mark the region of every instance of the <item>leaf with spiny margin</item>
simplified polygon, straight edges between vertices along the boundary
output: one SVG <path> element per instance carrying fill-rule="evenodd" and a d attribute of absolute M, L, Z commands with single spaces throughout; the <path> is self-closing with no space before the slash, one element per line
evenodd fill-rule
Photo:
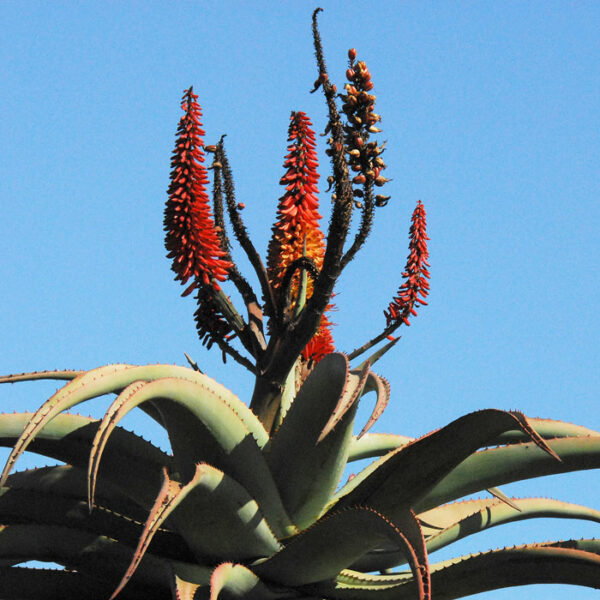
<path fill-rule="evenodd" d="M 360 370 L 351 370 L 347 377 L 347 381 L 344 392 L 340 397 L 327 422 L 323 428 L 317 440 L 317 445 L 331 432 L 342 419 L 343 416 L 353 407 L 359 396 L 363 395 L 363 391 L 370 374 L 370 368 L 368 363 Z"/>
<path fill-rule="evenodd" d="M 534 518 L 560 518 L 589 520 L 600 523 L 600 511 L 587 507 L 545 498 L 518 498 L 520 512 L 495 499 L 475 499 L 444 505 L 417 515 L 426 536 L 427 551 L 431 553 L 468 536 L 499 525 Z M 375 571 L 388 569 L 401 565 L 406 562 L 403 555 L 389 546 L 378 549 L 366 555 L 350 567 L 360 571 Z"/>
<path fill-rule="evenodd" d="M 198 584 L 184 580 L 174 573 L 173 575 L 171 592 L 176 600 L 195 600 L 196 593 L 202 586 Z"/>
<path fill-rule="evenodd" d="M 416 439 L 398 434 L 369 433 L 359 439 L 353 436 L 348 462 L 366 458 L 379 457 Z M 527 417 L 531 427 L 543 438 L 575 437 L 598 436 L 600 433 L 583 426 L 554 420 Z M 504 433 L 497 437 L 490 445 L 498 445 L 518 442 L 531 439 L 521 430 L 513 430 Z"/>
<path fill-rule="evenodd" d="M 415 440 L 415 438 L 396 434 L 372 433 L 368 433 L 359 438 L 353 435 L 348 458 L 348 462 L 351 462 L 367 458 L 378 457 L 386 454 L 391 451 L 407 445 Z"/>
<path fill-rule="evenodd" d="M 55 600 L 59 598 L 63 600 L 106 600 L 112 589 L 109 583 L 100 578 L 70 571 L 63 571 L 55 569 L 43 569 L 19 566 L 10 568 L 0 568 L 0 597 L 4 600 Z M 162 587 L 137 585 L 132 584 L 131 588 L 121 595 L 119 600 L 164 600 L 166 590 Z"/>
<path fill-rule="evenodd" d="M 369 505 L 393 519 L 396 511 L 408 507 L 415 507 L 430 490 L 453 469 L 479 448 L 505 431 L 519 427 L 528 432 L 535 444 L 556 459 L 560 460 L 556 454 L 531 428 L 521 413 L 488 409 L 465 415 L 446 426 L 388 454 L 371 465 L 340 490 L 337 508 L 355 505 Z"/>
<path fill-rule="evenodd" d="M 7 476 L 16 461 L 39 431 L 57 415 L 84 401 L 106 394 L 119 392 L 136 381 L 151 381 L 163 378 L 176 378 L 196 383 L 213 396 L 232 407 L 252 433 L 261 448 L 268 440 L 268 435 L 258 419 L 243 402 L 223 386 L 207 376 L 194 370 L 179 366 L 158 364 L 143 366 L 121 365 L 109 365 L 86 372 L 71 381 L 57 392 L 36 411 L 11 452 L 0 478 L 0 485 L 4 484 Z M 149 411 L 151 418 L 156 416 Z"/>
<path fill-rule="evenodd" d="M 242 564 L 235 564 L 231 562 L 225 562 L 217 566 L 212 574 L 210 584 L 210 600 L 233 600 L 239 598 L 245 600 L 276 600 L 290 597 L 288 590 L 274 591 L 267 587 L 252 571 Z"/>
<path fill-rule="evenodd" d="M 34 524 L 13 524 L 0 527 L 0 558 L 16 558 L 21 562 L 36 560 L 54 562 L 88 575 L 93 575 L 100 572 L 115 585 L 129 564 L 134 549 L 114 540 L 85 530 L 65 527 Z M 170 565 L 175 569 L 183 568 L 196 579 L 206 582 L 210 572 L 208 568 L 184 562 L 162 559 L 147 553 L 137 571 L 135 581 L 149 585 L 154 585 L 169 589 Z"/>
<path fill-rule="evenodd" d="M 85 371 L 77 370 L 48 370 L 44 371 L 27 372 L 16 374 L 11 374 L 0 376 L 0 384 L 5 383 L 14 383 L 27 381 L 44 380 L 72 380 L 86 372 Z"/>
<path fill-rule="evenodd" d="M 369 431 L 383 413 L 389 402 L 390 396 L 390 386 L 388 381 L 384 378 L 370 371 L 366 382 L 363 395 L 373 391 L 376 393 L 376 401 L 371 416 L 357 437 L 358 440 Z"/>
<path fill-rule="evenodd" d="M 407 510 L 403 516 L 405 530 L 391 522 L 378 512 L 368 507 L 355 507 L 328 515 L 294 538 L 278 553 L 267 559 L 251 566 L 252 570 L 263 580 L 294 587 L 303 586 L 333 579 L 343 569 L 374 547 L 389 541 L 394 543 L 405 552 L 411 564 L 411 569 L 421 583 L 421 599 L 428 592 L 427 585 L 426 553 L 418 524 Z M 421 537 L 421 548 L 415 548 L 415 537 Z"/>
<path fill-rule="evenodd" d="M 457 466 L 435 485 L 414 507 L 419 513 L 455 499 L 475 493 L 490 487 L 541 476 L 595 468 L 600 468 L 600 436 L 588 437 L 562 438 L 547 440 L 547 444 L 561 457 L 561 462 L 556 461 L 547 455 L 537 451 L 535 443 L 523 443 L 495 448 L 490 448 L 474 453 Z"/>
<path fill-rule="evenodd" d="M 196 462 L 207 462 L 222 470 L 242 485 L 259 504 L 264 515 L 278 537 L 293 534 L 295 530 L 283 506 L 261 450 L 244 422 L 230 405 L 211 389 L 183 379 L 162 378 L 152 382 L 128 388 L 117 397 L 105 415 L 94 440 L 90 460 L 90 490 L 93 494 L 96 478 L 95 474 L 106 442 L 117 423 L 132 409 L 145 402 L 152 401 L 160 412 L 170 439 L 176 465 L 182 477 L 189 480 L 194 475 Z"/>
<path fill-rule="evenodd" d="M 106 450 L 105 460 L 101 474 L 107 481 L 114 485 L 124 494 L 140 505 L 146 507 L 150 507 L 160 487 L 162 467 L 171 465 L 172 459 L 165 453 L 137 435 L 117 427 Z M 87 457 L 90 446 L 99 426 L 100 421 L 87 417 L 65 413 L 58 415 L 38 434 L 29 447 L 33 451 L 48 457 L 63 461 L 84 469 L 87 467 Z M 31 417 L 31 413 L 0 414 L 0 445 L 11 447 L 21 434 Z"/>
<path fill-rule="evenodd" d="M 163 486 L 148 517 L 130 565 L 113 595 L 115 597 L 132 576 L 158 529 L 169 517 L 198 559 L 212 563 L 221 556 L 232 556 L 240 560 L 269 556 L 281 547 L 262 517 L 256 504 L 242 487 L 219 471 L 206 464 L 199 464 L 191 481 L 183 485 L 171 479 L 165 470 L 163 474 Z"/>
<path fill-rule="evenodd" d="M 281 495 L 285 507 L 294 523 L 301 529 L 311 524 L 318 518 L 339 482 L 344 470 L 360 386 L 364 383 L 358 375 L 351 375 L 348 370 L 348 360 L 344 354 L 332 353 L 324 357 L 305 380 L 283 422 L 265 452 L 265 458 Z M 322 441 L 318 442 L 321 433 L 338 405 L 344 406 L 347 399 L 353 402 L 339 423 Z"/>
<path fill-rule="evenodd" d="M 600 545 L 598 540 L 579 540 L 559 543 L 533 544 L 495 550 L 484 553 L 460 557 L 431 565 L 432 597 L 436 600 L 451 600 L 506 587 L 544 583 L 568 584 L 585 586 L 596 589 L 600 588 Z M 327 590 L 327 597 L 333 600 L 414 600 L 414 583 L 410 574 L 377 575 L 348 571 L 344 571 L 338 578 L 337 584 Z"/>

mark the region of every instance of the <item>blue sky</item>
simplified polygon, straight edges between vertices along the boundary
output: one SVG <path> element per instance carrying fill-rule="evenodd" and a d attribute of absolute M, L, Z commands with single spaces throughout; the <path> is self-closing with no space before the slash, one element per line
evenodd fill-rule
<path fill-rule="evenodd" d="M 348 47 L 356 47 L 372 73 L 387 151 L 390 203 L 376 213 L 374 230 L 365 248 L 344 274 L 337 289 L 334 337 L 339 349 L 349 351 L 380 331 L 385 308 L 400 283 L 407 250 L 409 219 L 418 198 L 427 207 L 432 274 L 430 299 L 394 350 L 376 366 L 391 381 L 392 402 L 375 430 L 421 435 L 465 413 L 487 407 L 511 409 L 600 428 L 598 357 L 600 244 L 599 171 L 600 142 L 599 3 L 542 1 L 520 2 L 322 2 L 321 30 L 331 78 L 342 87 Z M 111 362 L 184 364 L 183 351 L 190 353 L 206 371 L 247 400 L 252 383 L 241 367 L 221 363 L 219 352 L 205 353 L 195 335 L 193 298 L 180 298 L 164 254 L 162 220 L 181 91 L 193 84 L 203 110 L 207 144 L 227 133 L 227 148 L 246 222 L 257 247 L 264 253 L 276 207 L 290 110 L 305 110 L 321 132 L 326 124 L 323 97 L 308 93 L 316 76 L 310 31 L 311 3 L 231 2 L 4 2 L 0 3 L 0 105 L 0 200 L 4 217 L 0 225 L 1 319 L 0 372 L 55 368 L 90 368 Z M 539 527 L 521 524 L 474 539 L 457 552 L 556 538 L 600 535 L 599 525 L 546 521 Z M 600 474 L 590 471 L 583 475 L 540 479 L 526 486 L 507 486 L 506 493 L 552 496 L 599 507 Z M 2 410 L 35 409 L 57 386 L 38 383 L 0 388 Z M 530 598 L 560 598 L 575 592 L 559 586 L 523 588 Z M 320 145 L 322 189 L 329 165 Z M 513 597 L 514 590 L 485 594 L 491 600 Z M 133 420 L 129 426 L 149 431 L 147 421 Z M 329 201 L 322 192 L 322 213 L 327 216 Z M 593 591 L 577 589 L 580 598 L 592 598 Z"/>

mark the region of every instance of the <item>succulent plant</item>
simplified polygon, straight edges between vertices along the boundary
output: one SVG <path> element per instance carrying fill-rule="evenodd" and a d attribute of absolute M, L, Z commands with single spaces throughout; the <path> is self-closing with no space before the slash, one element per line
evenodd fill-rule
<path fill-rule="evenodd" d="M 166 246 L 176 279 L 197 295 L 196 324 L 200 340 L 253 372 L 257 384 L 248 405 L 203 372 L 189 358 L 190 366 L 113 364 L 88 371 L 45 371 L 2 376 L 0 383 L 51 379 L 67 381 L 36 413 L 0 414 L 0 442 L 12 449 L 0 479 L 0 597 L 7 599 L 82 598 L 180 599 L 200 598 L 381 600 L 410 598 L 444 600 L 509 586 L 537 583 L 566 583 L 600 588 L 600 540 L 590 539 L 520 545 L 431 564 L 428 555 L 471 534 L 510 522 L 545 516 L 600 522 L 600 511 L 556 500 L 507 497 L 497 486 L 523 479 L 600 466 L 600 433 L 578 426 L 545 419 L 529 419 L 519 412 L 490 409 L 472 413 L 418 439 L 368 432 L 390 401 L 389 384 L 372 370 L 373 364 L 399 341 L 393 334 L 427 301 L 429 278 L 425 209 L 420 200 L 413 214 L 407 263 L 399 290 L 384 312 L 385 324 L 380 333 L 349 354 L 336 353 L 329 316 L 336 281 L 369 236 L 375 209 L 385 206 L 390 198 L 374 191 L 389 181 L 382 175 L 384 145 L 371 138 L 380 132 L 370 71 L 351 48 L 344 92 L 339 94 L 329 79 L 317 26 L 318 9 L 312 16 L 318 74 L 313 90 L 322 89 L 330 113 L 326 133 L 333 174 L 328 179 L 333 205 L 327 235 L 319 229 L 316 138 L 305 112 L 292 111 L 282 186 L 266 267 L 252 244 L 242 220 L 223 140 L 204 146 L 200 109 L 192 87 L 184 92 L 165 215 Z M 142 410 L 168 432 L 171 454 L 118 425 L 133 408 Z M 225 219 L 226 207 L 232 233 L 247 255 L 261 285 L 262 302 L 234 263 Z M 83 402 L 112 393 L 115 397 L 102 420 L 68 412 Z M 27 449 L 66 464 L 15 472 L 15 464 Z M 359 402 L 373 395 L 373 413 L 359 431 L 355 424 Z M 245 318 L 220 286 L 232 282 L 247 308 Z M 32 560 L 57 562 L 64 570 L 46 570 L 22 564 Z M 363 459 L 372 459 L 357 475 L 349 475 L 349 465 Z M 351 243 L 346 244 L 354 211 L 361 218 Z M 212 204 L 207 193 L 208 170 L 213 172 Z M 487 489 L 484 498 L 459 500 Z M 205 151 L 213 160 L 205 167 Z"/>

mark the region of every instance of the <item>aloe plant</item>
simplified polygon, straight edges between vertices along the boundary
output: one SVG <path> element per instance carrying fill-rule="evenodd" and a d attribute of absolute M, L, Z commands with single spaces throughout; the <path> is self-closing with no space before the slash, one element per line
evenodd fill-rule
<path fill-rule="evenodd" d="M 252 243 L 242 220 L 223 140 L 204 145 L 200 108 L 192 88 L 184 92 L 165 215 L 166 246 L 176 279 L 197 295 L 196 325 L 201 342 L 246 367 L 255 377 L 255 389 L 247 404 L 207 375 L 189 358 L 190 366 L 113 364 L 88 371 L 44 371 L 2 376 L 0 383 L 56 379 L 67 382 L 34 413 L 0 414 L 0 440 L 11 450 L 0 480 L 0 596 L 7 599 L 112 598 L 382 599 L 451 599 L 508 586 L 536 583 L 565 583 L 600 588 L 600 540 L 588 539 L 520 545 L 433 563 L 429 557 L 437 550 L 489 528 L 520 520 L 549 517 L 600 522 L 598 510 L 553 499 L 508 497 L 497 487 L 514 481 L 600 466 L 600 434 L 581 426 L 523 416 L 520 412 L 488 409 L 466 415 L 419 439 L 368 432 L 390 402 L 390 385 L 371 368 L 400 339 L 392 335 L 424 306 L 430 288 L 425 207 L 418 201 L 409 232 L 409 253 L 401 285 L 384 312 L 383 330 L 357 349 L 345 354 L 335 350 L 331 317 L 335 283 L 369 236 L 375 212 L 391 199 L 378 191 L 386 184 L 372 78 L 366 65 L 351 48 L 343 93 L 329 79 L 317 25 L 318 9 L 313 16 L 313 35 L 319 72 L 312 91 L 322 90 L 328 107 L 327 143 L 333 171 L 328 181 L 333 207 L 326 235 L 320 228 L 316 139 L 309 117 L 299 110 L 291 113 L 283 187 L 265 265 Z M 169 434 L 170 454 L 118 425 L 134 409 L 142 410 Z M 261 300 L 231 258 L 230 230 L 258 275 Z M 115 396 L 102 420 L 68 412 L 83 403 L 104 395 Z M 15 464 L 28 449 L 66 464 L 17 472 Z M 374 406 L 366 423 L 356 423 L 358 405 L 366 397 Z M 241 313 L 221 286 L 230 282 L 237 290 L 246 308 Z M 29 560 L 54 561 L 65 569 L 50 571 L 22 565 Z M 371 458 L 367 466 L 341 484 L 353 462 Z M 360 220 L 353 239 L 347 241 L 354 212 Z M 212 170 L 212 203 L 206 190 Z M 462 499 L 483 491 L 483 498 Z"/>

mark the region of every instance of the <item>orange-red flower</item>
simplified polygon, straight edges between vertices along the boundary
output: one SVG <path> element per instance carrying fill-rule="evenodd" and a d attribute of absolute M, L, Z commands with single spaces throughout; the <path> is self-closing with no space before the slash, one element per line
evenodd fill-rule
<path fill-rule="evenodd" d="M 288 153 L 284 162 L 285 174 L 279 182 L 285 187 L 285 192 L 279 201 L 276 222 L 272 229 L 272 237 L 269 244 L 267 265 L 268 277 L 276 291 L 280 288 L 287 268 L 296 260 L 305 256 L 313 261 L 317 269 L 321 270 L 325 249 L 324 235 L 318 226 L 321 216 L 318 212 L 317 184 L 319 177 L 317 172 L 318 162 L 316 151 L 315 133 L 311 128 L 312 124 L 305 113 L 299 111 L 291 113 L 291 121 L 288 133 Z M 334 350 L 329 320 L 323 315 L 320 328 L 303 352 L 303 358 L 316 361 Z M 291 286 L 292 298 L 298 293 L 300 277 L 299 273 L 293 277 Z M 307 288 L 307 299 L 312 295 L 313 283 L 309 276 Z"/>
<path fill-rule="evenodd" d="M 201 110 L 196 101 L 197 97 L 191 88 L 183 93 L 182 108 L 185 114 L 181 118 L 178 126 L 176 143 L 171 162 L 172 168 L 164 219 L 165 245 L 168 252 L 167 257 L 173 260 L 171 269 L 177 274 L 175 279 L 184 284 L 192 277 L 197 279 L 183 294 L 191 293 L 198 281 L 218 287 L 217 281 L 225 281 L 231 264 L 222 257 L 226 254 L 221 248 L 218 232 L 215 226 L 206 189 L 208 182 L 207 173 L 204 166 L 203 139 L 204 132 L 201 127 Z"/>
<path fill-rule="evenodd" d="M 402 275 L 405 279 L 388 308 L 384 313 L 387 321 L 387 326 L 400 322 L 410 326 L 408 315 L 417 316 L 416 308 L 427 303 L 425 299 L 429 292 L 429 285 L 428 280 L 430 276 L 428 269 L 429 265 L 427 261 L 429 257 L 427 242 L 429 238 L 426 233 L 426 215 L 424 205 L 419 200 L 413 213 L 410 231 L 409 254 L 405 269 Z"/>

